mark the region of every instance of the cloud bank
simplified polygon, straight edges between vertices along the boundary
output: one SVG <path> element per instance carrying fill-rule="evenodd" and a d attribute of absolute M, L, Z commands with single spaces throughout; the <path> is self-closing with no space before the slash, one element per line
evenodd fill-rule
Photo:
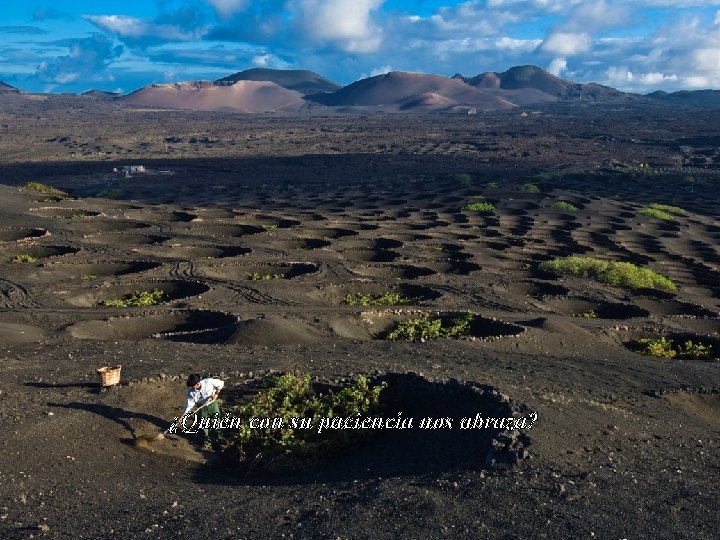
<path fill-rule="evenodd" d="M 69 54 L 46 56 L 34 71 L 38 81 L 64 84 L 137 78 L 173 73 L 178 76 L 229 73 L 255 66 L 309 68 L 345 84 L 391 65 L 394 70 L 473 75 L 488 70 L 500 71 L 514 65 L 535 64 L 568 79 L 612 85 L 627 91 L 649 92 L 658 89 L 720 87 L 720 0 L 630 0 L 449 0 L 438 8 L 437 3 L 396 0 L 158 0 L 153 10 L 112 3 L 112 11 L 91 14 L 73 13 L 49 8 L 32 13 L 33 25 L 1 26 L 0 31 L 39 40 L 45 30 L 43 23 L 75 17 L 97 35 L 77 35 Z"/>

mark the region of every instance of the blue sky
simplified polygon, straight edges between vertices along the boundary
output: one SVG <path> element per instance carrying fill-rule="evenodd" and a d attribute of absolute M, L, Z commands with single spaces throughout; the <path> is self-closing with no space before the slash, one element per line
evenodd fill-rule
<path fill-rule="evenodd" d="M 645 93 L 657 90 L 720 88 L 720 0 L 472 0 L 466 1 L 428 0 L 145 0 L 139 1 L 31 0 L 5 3 L 0 7 L 0 80 L 27 91 L 72 92 L 100 89 L 129 92 L 147 84 L 217 78 L 252 67 L 311 69 L 342 84 L 392 70 L 419 71 L 450 76 L 458 72 L 471 76 L 486 71 L 502 71 L 514 65 L 536 64 L 566 79 L 606 84 L 625 90 Z"/>

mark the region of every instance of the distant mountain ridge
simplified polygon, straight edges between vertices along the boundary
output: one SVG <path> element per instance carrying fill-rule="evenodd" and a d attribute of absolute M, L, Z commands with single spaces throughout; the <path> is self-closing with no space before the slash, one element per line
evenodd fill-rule
<path fill-rule="evenodd" d="M 307 70 L 281 70 L 265 68 L 252 68 L 212 81 L 181 82 L 172 84 L 151 84 L 124 96 L 97 90 L 86 92 L 82 96 L 104 101 L 115 101 L 141 107 L 158 107 L 208 111 L 257 112 L 316 110 L 331 108 L 348 112 L 465 112 L 501 110 L 552 103 L 620 103 L 637 102 L 700 107 L 720 107 L 720 90 L 681 91 L 670 93 L 659 91 L 644 96 L 625 92 L 595 83 L 578 83 L 560 78 L 537 66 L 525 65 L 512 67 L 503 72 L 484 72 L 469 78 L 458 73 L 451 77 L 422 73 L 392 72 L 359 80 L 344 87 L 314 72 Z M 0 95 L 29 99 L 36 94 L 28 94 L 0 81 Z"/>
<path fill-rule="evenodd" d="M 471 78 L 466 78 L 459 74 L 455 76 L 460 78 L 470 85 L 489 90 L 533 90 L 538 91 L 558 100 L 604 101 L 622 99 L 632 95 L 613 88 L 593 83 L 582 84 L 562 79 L 536 66 L 527 65 L 513 67 L 503 72 L 486 72 Z"/>
<path fill-rule="evenodd" d="M 357 81 L 335 92 L 310 96 L 305 99 L 329 106 L 358 107 L 376 106 L 386 110 L 394 108 L 406 111 L 456 111 L 473 109 L 484 110 L 499 110 L 522 106 L 561 101 L 591 101 L 596 102 L 633 100 L 638 96 L 593 83 L 581 84 L 561 79 L 536 66 L 518 66 L 501 73 L 487 72 L 468 78 L 456 73 L 452 78 L 416 73 L 394 72 Z"/>
<path fill-rule="evenodd" d="M 460 107 L 477 108 L 485 110 L 513 109 L 514 104 L 466 84 L 462 81 L 436 75 L 402 72 L 391 72 L 355 82 L 333 93 L 308 96 L 307 99 L 328 106 L 340 106 L 383 107 L 387 109 L 410 110 L 452 110 Z"/>
<path fill-rule="evenodd" d="M 20 93 L 20 90 L 12 86 L 1 81 L 0 82 L 0 93 Z"/>
<path fill-rule="evenodd" d="M 287 89 L 299 92 L 304 95 L 308 95 L 327 92 L 334 92 L 342 88 L 341 85 L 327 79 L 316 73 L 306 70 L 280 70 L 265 68 L 253 68 L 216 80 L 216 84 L 234 83 L 241 80 L 254 81 L 269 81 L 279 85 Z"/>
<path fill-rule="evenodd" d="M 720 90 L 695 90 L 693 91 L 684 90 L 670 93 L 662 91 L 653 92 L 644 97 L 667 103 L 689 104 L 716 107 L 720 107 Z"/>
<path fill-rule="evenodd" d="M 275 111 L 290 107 L 300 107 L 305 103 L 300 93 L 286 89 L 272 82 L 264 81 L 241 81 L 219 85 L 209 81 L 197 81 L 168 84 L 150 85 L 118 99 L 119 102 L 140 107 L 156 107 L 204 111 L 220 111 L 253 113 Z"/>
<path fill-rule="evenodd" d="M 81 94 L 82 96 L 91 97 L 102 100 L 110 100 L 122 97 L 122 94 L 115 92 L 106 91 L 102 90 L 89 90 Z"/>

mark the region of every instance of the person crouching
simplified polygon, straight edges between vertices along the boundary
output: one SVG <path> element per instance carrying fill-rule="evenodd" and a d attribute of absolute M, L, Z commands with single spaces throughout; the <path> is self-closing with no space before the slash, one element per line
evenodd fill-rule
<path fill-rule="evenodd" d="M 202 408 L 197 412 L 201 419 L 212 417 L 220 418 L 220 408 L 217 400 L 220 392 L 224 386 L 224 382 L 219 379 L 207 377 L 203 378 L 198 374 L 192 374 L 188 377 L 187 384 L 187 401 L 185 409 L 182 415 L 177 419 L 177 425 L 182 425 L 183 420 L 193 409 Z M 203 427 L 201 431 L 203 435 L 203 446 L 206 448 L 210 447 L 218 449 L 224 440 L 222 433 L 217 429 L 210 429 L 207 427 Z M 201 426 L 208 426 L 208 422 L 201 422 Z"/>

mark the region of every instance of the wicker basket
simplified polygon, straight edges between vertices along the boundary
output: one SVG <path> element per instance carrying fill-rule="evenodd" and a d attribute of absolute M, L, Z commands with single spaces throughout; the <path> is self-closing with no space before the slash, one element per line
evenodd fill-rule
<path fill-rule="evenodd" d="M 120 381 L 121 365 L 114 367 L 103 367 L 96 370 L 100 376 L 101 380 L 101 387 L 107 387 L 117 385 Z"/>

